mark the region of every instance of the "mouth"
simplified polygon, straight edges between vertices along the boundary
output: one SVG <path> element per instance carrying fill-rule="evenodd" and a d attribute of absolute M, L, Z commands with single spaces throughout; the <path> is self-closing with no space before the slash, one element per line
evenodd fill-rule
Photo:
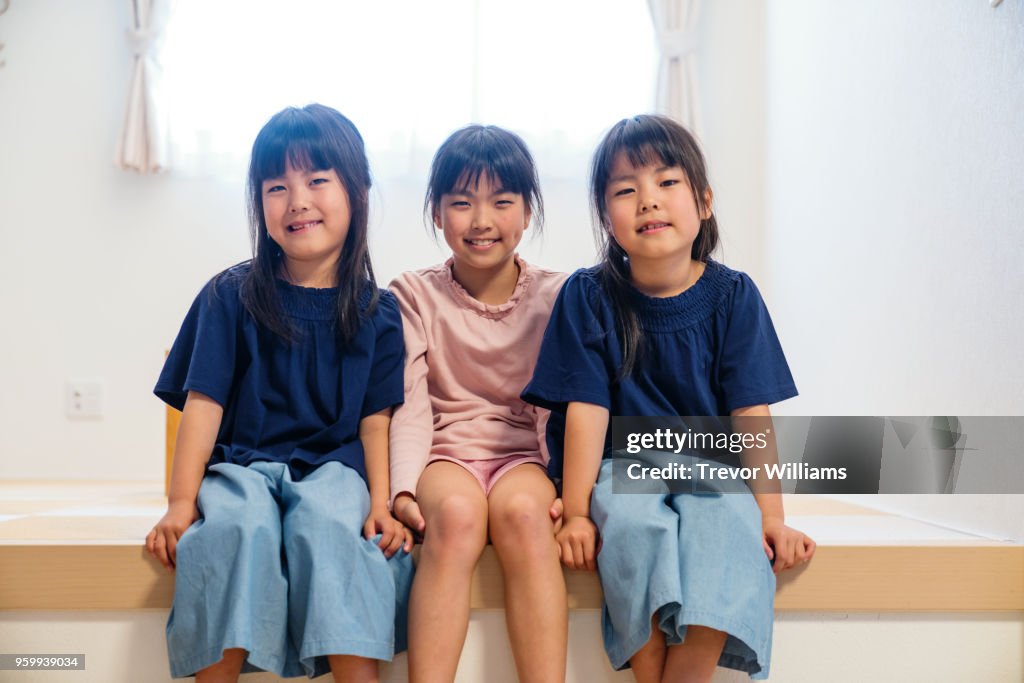
<path fill-rule="evenodd" d="M 484 250 L 488 249 L 501 240 L 497 238 L 490 238 L 486 239 L 465 239 L 464 243 L 477 250 Z"/>
<path fill-rule="evenodd" d="M 290 233 L 297 233 L 307 231 L 323 222 L 318 220 L 316 221 L 311 221 L 292 223 L 287 226 L 287 231 Z"/>
<path fill-rule="evenodd" d="M 663 231 L 671 227 L 670 223 L 658 221 L 649 221 L 640 226 L 637 230 L 637 234 L 649 234 Z"/>

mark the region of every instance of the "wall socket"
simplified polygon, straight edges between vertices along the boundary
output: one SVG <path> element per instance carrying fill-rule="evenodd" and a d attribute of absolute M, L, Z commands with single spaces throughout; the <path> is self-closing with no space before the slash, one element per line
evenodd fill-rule
<path fill-rule="evenodd" d="M 100 379 L 68 379 L 65 385 L 65 406 L 66 416 L 70 419 L 102 419 L 104 412 L 104 381 Z"/>

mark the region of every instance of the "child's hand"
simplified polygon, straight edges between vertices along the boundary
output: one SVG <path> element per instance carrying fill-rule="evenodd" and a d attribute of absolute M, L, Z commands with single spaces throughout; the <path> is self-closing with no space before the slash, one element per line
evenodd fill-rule
<path fill-rule="evenodd" d="M 198 509 L 194 501 L 177 501 L 169 504 L 167 512 L 148 534 L 146 538 L 146 549 L 170 571 L 174 571 L 176 564 L 176 552 L 178 541 L 182 535 L 199 517 Z"/>
<path fill-rule="evenodd" d="M 560 497 L 556 498 L 549 509 L 549 514 L 552 520 L 554 527 L 554 532 L 557 534 L 563 526 L 564 503 Z"/>
<path fill-rule="evenodd" d="M 773 572 L 777 574 L 796 565 L 808 562 L 812 557 L 816 548 L 816 544 L 812 539 L 801 532 L 785 525 L 780 519 L 766 519 L 763 523 L 763 541 L 764 549 L 769 559 L 773 561 Z"/>
<path fill-rule="evenodd" d="M 404 547 L 405 552 L 410 552 L 412 548 L 412 534 L 402 523 L 393 517 L 386 507 L 370 508 L 372 509 L 364 524 L 364 537 L 368 540 L 381 533 L 381 539 L 377 544 L 388 558 L 392 557 L 399 549 Z"/>
<path fill-rule="evenodd" d="M 425 526 L 425 522 L 418 504 L 412 496 L 403 492 L 396 497 L 393 506 L 394 516 L 409 528 L 414 534 L 422 536 Z"/>
<path fill-rule="evenodd" d="M 567 519 L 562 527 L 555 535 L 555 539 L 558 546 L 561 560 L 566 567 L 579 570 L 596 570 L 595 551 L 597 540 L 597 528 L 588 516 L 575 516 Z"/>

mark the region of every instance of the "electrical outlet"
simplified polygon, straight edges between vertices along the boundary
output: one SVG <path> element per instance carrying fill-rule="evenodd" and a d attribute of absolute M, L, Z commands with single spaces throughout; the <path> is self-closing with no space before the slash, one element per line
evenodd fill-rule
<path fill-rule="evenodd" d="M 104 382 L 100 379 L 75 379 L 66 381 L 65 390 L 65 405 L 67 417 L 71 419 L 102 419 L 104 406 L 103 398 L 104 392 Z"/>

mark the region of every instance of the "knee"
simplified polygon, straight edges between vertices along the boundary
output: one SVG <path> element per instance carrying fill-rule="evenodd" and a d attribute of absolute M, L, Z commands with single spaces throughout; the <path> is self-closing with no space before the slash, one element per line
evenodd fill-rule
<path fill-rule="evenodd" d="M 532 549 L 547 549 L 554 547 L 553 525 L 547 508 L 534 497 L 524 494 L 515 494 L 504 500 L 501 506 L 492 506 L 490 516 L 492 541 L 499 548 L 505 544 L 514 545 L 520 551 L 528 551 Z"/>
<path fill-rule="evenodd" d="M 438 553 L 448 556 L 472 557 L 474 562 L 486 542 L 486 511 L 475 501 L 461 495 L 451 495 L 446 498 L 434 509 L 428 512 L 426 518 L 426 531 L 424 541 L 424 550 L 433 554 Z"/>

